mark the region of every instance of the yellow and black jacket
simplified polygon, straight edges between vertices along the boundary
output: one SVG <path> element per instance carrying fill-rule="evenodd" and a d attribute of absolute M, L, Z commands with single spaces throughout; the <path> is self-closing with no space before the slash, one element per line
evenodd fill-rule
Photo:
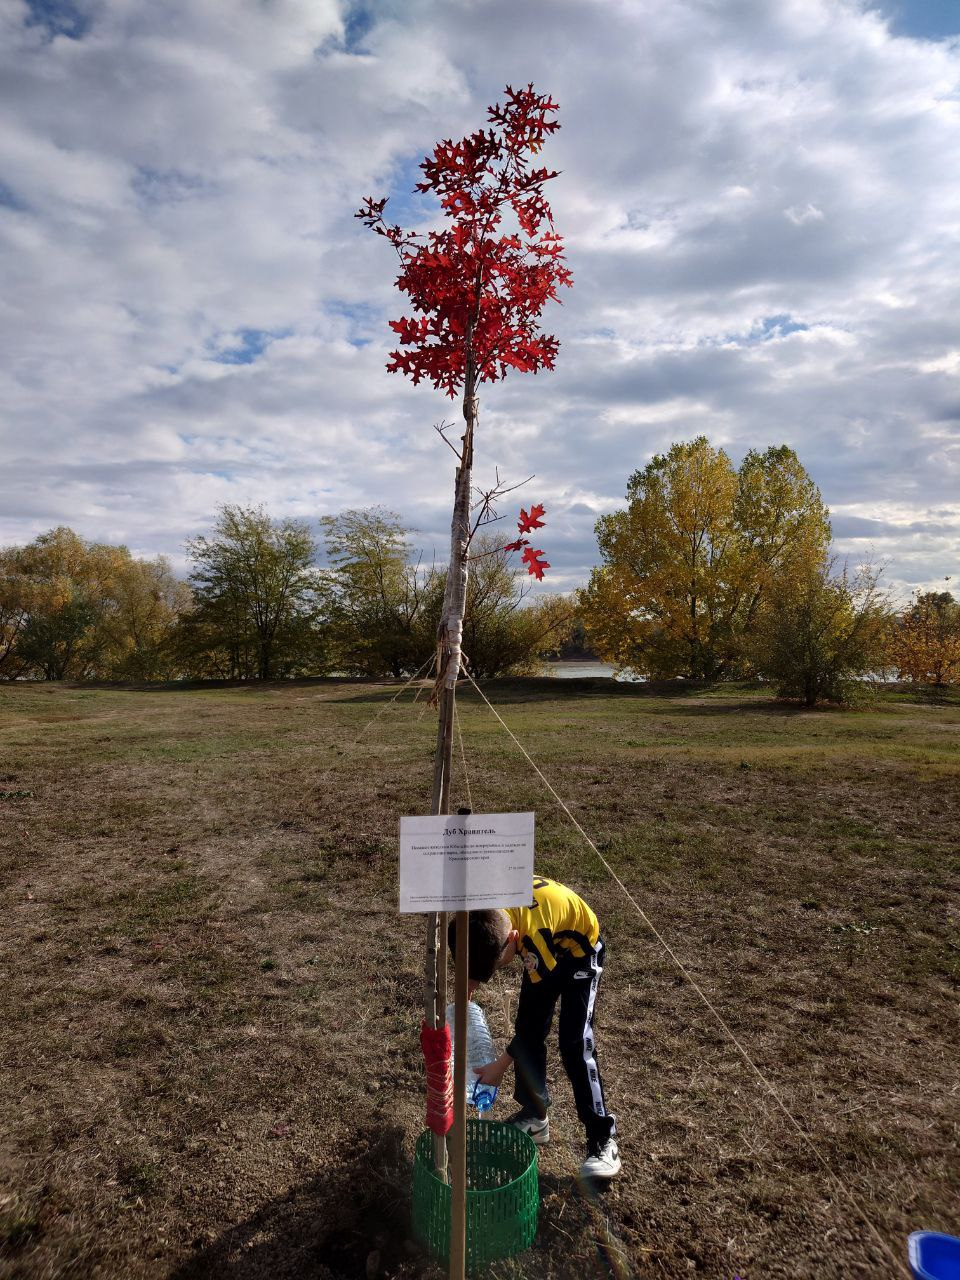
<path fill-rule="evenodd" d="M 531 981 L 537 983 L 555 970 L 559 962 L 569 959 L 582 959 L 596 948 L 600 933 L 598 919 L 588 904 L 563 884 L 536 876 L 533 882 L 533 900 L 530 906 L 504 908 L 512 924 L 520 934 L 518 951 Z"/>

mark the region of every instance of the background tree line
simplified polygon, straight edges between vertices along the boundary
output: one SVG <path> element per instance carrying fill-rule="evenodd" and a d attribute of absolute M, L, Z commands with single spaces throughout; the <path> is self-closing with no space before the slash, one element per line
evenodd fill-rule
<path fill-rule="evenodd" d="M 784 446 L 749 451 L 737 470 L 725 452 L 702 438 L 676 444 L 629 478 L 626 508 L 602 517 L 595 526 L 602 562 L 578 600 L 586 631 L 597 653 L 620 669 L 653 679 L 682 677 L 705 680 L 757 676 L 774 683 L 779 693 L 811 705 L 821 700 L 854 701 L 864 676 L 888 672 L 906 680 L 943 684 L 960 680 L 960 606 L 949 593 L 919 593 L 906 611 L 897 611 L 880 585 L 878 569 L 865 565 L 851 572 L 830 554 L 831 525 L 821 494 L 792 449 Z"/>
<path fill-rule="evenodd" d="M 718 680 L 759 676 L 783 694 L 807 702 L 853 700 L 865 675 L 885 673 L 936 687 L 960 682 L 960 605 L 949 592 L 919 592 L 906 609 L 893 607 L 873 567 L 850 571 L 832 556 L 829 511 L 795 453 L 785 446 L 750 451 L 736 470 L 725 452 L 700 437 L 657 456 L 628 479 L 625 508 L 599 518 L 596 529 L 601 562 L 577 596 L 525 599 L 525 579 L 494 540 L 475 540 L 463 640 L 474 676 L 534 673 L 545 654 L 591 651 L 621 670 L 652 679 Z M 349 510 L 319 521 L 324 552 L 304 521 L 271 519 L 263 508 L 224 506 L 211 532 L 187 543 L 191 573 L 180 581 L 165 558 L 135 559 L 126 548 L 88 542 L 66 527 L 41 535 L 27 546 L 0 550 L 0 679 L 88 680 L 268 679 L 337 673 L 361 677 L 403 676 L 427 668 L 433 652 L 444 590 L 444 567 L 423 564 L 399 515 L 382 509 Z"/>
<path fill-rule="evenodd" d="M 149 680 L 210 678 L 246 680 L 339 673 L 364 677 L 403 676 L 430 665 L 443 598 L 444 570 L 414 557 L 410 532 L 396 514 L 379 509 L 351 510 L 320 521 L 327 563 L 320 566 L 320 546 L 305 522 L 273 519 L 261 508 L 224 506 L 211 533 L 186 544 L 192 571 L 179 581 L 165 558 L 137 559 L 126 548 L 88 542 L 66 527 L 53 530 L 26 546 L 0 549 L 0 679 Z M 557 650 L 573 627 L 574 605 L 564 596 L 527 600 L 524 581 L 494 541 L 476 540 L 463 641 L 473 675 L 480 677 L 536 671 L 541 655 Z"/>

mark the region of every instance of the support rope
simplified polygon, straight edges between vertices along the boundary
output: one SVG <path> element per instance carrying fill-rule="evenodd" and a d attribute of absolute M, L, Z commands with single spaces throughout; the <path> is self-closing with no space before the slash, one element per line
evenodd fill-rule
<path fill-rule="evenodd" d="M 395 704 L 397 700 L 434 660 L 435 655 L 431 654 L 415 673 L 407 679 L 394 696 L 378 710 L 364 726 L 353 742 L 341 749 L 337 749 L 337 754 L 341 756 L 354 749 L 372 725 Z M 299 795 L 296 802 L 300 805 L 317 792 L 323 784 L 324 778 L 320 780 Z M 291 819 L 283 818 L 267 831 L 264 838 L 270 839 Z M 412 704 L 415 704 L 422 690 L 419 688 Z"/>
<path fill-rule="evenodd" d="M 756 1064 L 721 1014 L 627 888 L 536 763 L 467 670 L 466 675 L 476 691 L 549 791 L 565 814 L 636 911 L 638 915 L 679 970 L 736 1049 L 743 1060 L 768 1092 L 789 1123 L 796 1131 L 829 1177 L 841 1190 L 856 1210 L 884 1253 L 901 1273 L 910 1276 L 910 1269 L 894 1254 L 853 1192 L 829 1164 L 805 1129 L 795 1118 L 775 1088 Z"/>
<path fill-rule="evenodd" d="M 460 715 L 455 702 L 454 704 L 454 719 L 459 741 L 460 752 L 464 783 L 466 788 L 468 803 L 471 810 L 473 809 L 473 804 L 470 785 L 460 721 Z"/>

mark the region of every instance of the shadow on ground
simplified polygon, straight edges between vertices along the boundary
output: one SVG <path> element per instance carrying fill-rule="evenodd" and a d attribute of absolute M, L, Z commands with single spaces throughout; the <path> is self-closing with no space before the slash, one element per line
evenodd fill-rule
<path fill-rule="evenodd" d="M 214 1280 L 218 1277 L 245 1280 L 359 1280 L 371 1274 L 367 1265 L 371 1254 L 378 1254 L 376 1272 L 390 1274 L 405 1261 L 408 1265 L 418 1255 L 409 1241 L 409 1206 L 410 1164 L 402 1152 L 403 1131 L 399 1127 L 371 1128 L 355 1137 L 353 1158 L 332 1160 L 328 1171 L 265 1203 L 252 1214 L 222 1231 L 217 1238 L 196 1248 L 192 1257 L 168 1274 L 168 1280 Z"/>
<path fill-rule="evenodd" d="M 410 1238 L 410 1204 L 411 1166 L 402 1151 L 403 1130 L 396 1126 L 379 1131 L 372 1127 L 355 1137 L 353 1159 L 331 1161 L 329 1174 L 320 1175 L 263 1204 L 256 1211 L 195 1249 L 193 1256 L 168 1273 L 167 1280 L 368 1280 L 372 1277 L 419 1277 L 436 1267 Z M 578 1240 L 578 1262 L 597 1257 L 602 1273 L 621 1280 L 631 1274 L 628 1250 L 613 1230 L 605 1201 L 610 1186 L 540 1171 L 541 1206 L 533 1259 L 549 1273 L 551 1246 L 574 1237 Z M 504 1270 L 513 1276 L 517 1263 L 505 1263 Z M 528 1253 L 520 1266 L 532 1260 Z"/>

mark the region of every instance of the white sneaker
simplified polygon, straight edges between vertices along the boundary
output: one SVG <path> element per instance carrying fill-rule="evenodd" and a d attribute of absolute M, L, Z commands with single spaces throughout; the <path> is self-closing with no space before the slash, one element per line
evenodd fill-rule
<path fill-rule="evenodd" d="M 610 1137 L 604 1142 L 594 1141 L 589 1144 L 587 1156 L 580 1169 L 581 1176 L 586 1179 L 605 1180 L 611 1179 L 619 1173 L 622 1167 L 617 1144 L 614 1138 Z"/>
<path fill-rule="evenodd" d="M 526 1133 L 536 1145 L 543 1145 L 549 1142 L 550 1138 L 549 1117 L 541 1119 L 521 1111 L 511 1118 L 508 1123 Z"/>

